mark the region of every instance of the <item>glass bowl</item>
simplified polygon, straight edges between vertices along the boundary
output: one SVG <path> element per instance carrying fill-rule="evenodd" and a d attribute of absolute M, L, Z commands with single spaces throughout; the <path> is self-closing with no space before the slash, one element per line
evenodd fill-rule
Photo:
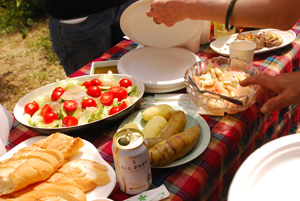
<path fill-rule="evenodd" d="M 184 77 L 184 83 L 185 83 L 187 92 L 196 105 L 205 109 L 213 113 L 219 114 L 223 112 L 230 114 L 233 114 L 246 109 L 252 105 L 255 101 L 255 97 L 258 86 L 254 85 L 247 87 L 242 87 L 237 83 L 246 77 L 238 75 L 244 74 L 247 76 L 253 76 L 261 73 L 260 69 L 256 67 L 251 63 L 247 63 L 242 60 L 225 58 L 226 57 L 221 57 L 216 57 L 203 61 L 196 62 L 192 67 L 186 70 Z M 188 76 L 194 79 L 200 88 L 200 89 L 204 89 L 207 83 L 203 84 L 203 82 L 198 80 L 203 78 L 203 76 L 200 78 L 201 75 L 207 74 L 210 72 L 210 76 L 215 78 L 207 78 L 214 80 L 209 82 L 214 84 L 208 86 L 209 90 L 226 95 L 223 93 L 225 88 L 228 92 L 227 96 L 233 97 L 243 102 L 242 106 L 229 102 L 217 96 L 206 93 L 201 93 L 193 89 L 189 81 Z M 224 71 L 229 71 L 229 75 L 235 74 L 232 79 L 235 82 L 226 80 L 227 76 L 226 78 Z M 220 75 L 218 68 L 222 71 L 222 79 L 216 74 Z M 220 80 L 223 80 L 220 86 Z M 215 81 L 216 78 L 219 81 Z M 236 88 L 237 90 L 233 89 Z"/>

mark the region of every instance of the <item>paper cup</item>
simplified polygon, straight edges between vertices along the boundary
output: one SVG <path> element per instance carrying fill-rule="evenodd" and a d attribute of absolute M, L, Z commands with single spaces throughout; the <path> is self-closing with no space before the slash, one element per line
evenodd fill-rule
<path fill-rule="evenodd" d="M 253 61 L 254 53 L 256 46 L 257 45 L 253 42 L 244 40 L 237 40 L 230 43 L 229 44 L 230 58 L 232 59 L 236 59 L 243 60 L 249 63 L 250 63 Z"/>

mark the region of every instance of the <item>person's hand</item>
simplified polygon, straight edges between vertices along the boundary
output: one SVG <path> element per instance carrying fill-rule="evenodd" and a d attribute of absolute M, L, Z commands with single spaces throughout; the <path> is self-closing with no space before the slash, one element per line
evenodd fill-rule
<path fill-rule="evenodd" d="M 246 86 L 255 84 L 259 85 L 259 89 L 257 90 L 256 97 L 256 101 L 262 103 L 261 112 L 266 114 L 271 112 L 293 104 L 297 104 L 300 103 L 300 72 L 293 72 L 281 74 L 277 76 L 259 75 L 247 78 L 239 83 L 242 86 Z"/>
<path fill-rule="evenodd" d="M 158 24 L 163 23 L 167 26 L 170 27 L 174 25 L 175 23 L 183 20 L 187 18 L 187 13 L 185 9 L 186 3 L 182 0 L 153 0 L 153 1 L 150 6 L 150 8 L 147 12 L 147 16 L 149 17 L 153 17 L 153 21 Z"/>

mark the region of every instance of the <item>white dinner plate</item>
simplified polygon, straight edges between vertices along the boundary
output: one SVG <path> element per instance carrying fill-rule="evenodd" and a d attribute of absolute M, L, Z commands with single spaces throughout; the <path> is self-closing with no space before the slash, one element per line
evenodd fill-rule
<path fill-rule="evenodd" d="M 207 147 L 210 141 L 211 135 L 210 129 L 206 121 L 198 114 L 190 110 L 177 106 L 173 106 L 174 110 L 183 110 L 186 115 L 186 125 L 184 129 L 185 130 L 199 124 L 201 128 L 201 133 L 200 138 L 194 148 L 188 153 L 183 157 L 167 165 L 159 167 L 153 166 L 151 167 L 156 168 L 168 168 L 178 166 L 186 163 L 189 162 L 199 156 Z M 141 110 L 134 113 L 124 120 L 119 127 L 119 129 L 123 127 L 126 124 L 132 122 L 138 125 L 139 129 L 142 130 L 147 122 L 142 119 L 142 113 L 146 108 Z"/>
<path fill-rule="evenodd" d="M 293 42 L 296 37 L 296 33 L 291 30 L 287 31 L 283 31 L 275 29 L 260 29 L 262 30 L 257 30 L 253 31 L 243 32 L 243 34 L 252 33 L 256 34 L 260 32 L 272 32 L 278 35 L 283 38 L 283 43 L 279 46 L 269 48 L 265 47 L 261 49 L 255 51 L 254 53 L 257 54 L 272 51 L 286 46 Z M 236 39 L 236 38 L 238 34 L 233 34 L 233 35 L 221 38 L 212 42 L 210 45 L 211 48 L 216 52 L 224 56 L 229 56 L 229 48 L 228 44 Z"/>
<path fill-rule="evenodd" d="M 240 167 L 236 173 L 230 186 L 228 196 L 228 201 L 281 201 L 285 200 L 292 201 L 298 201 L 300 197 L 299 187 L 300 175 L 300 134 L 294 134 L 286 136 L 274 140 L 264 145 L 249 156 Z"/>
<path fill-rule="evenodd" d="M 145 92 L 150 92 L 148 89 L 152 89 L 151 92 L 157 92 L 155 89 L 159 89 L 158 91 L 168 92 L 183 88 L 185 87 L 184 82 L 184 74 L 187 69 L 194 65 L 195 62 L 199 60 L 198 56 L 192 52 L 182 48 L 177 47 L 169 48 L 142 47 L 131 51 L 122 56 L 117 65 L 118 72 L 122 74 L 130 75 L 140 80 L 144 83 L 145 87 Z"/>
<path fill-rule="evenodd" d="M 116 175 L 114 169 L 102 158 L 97 150 L 94 145 L 87 141 L 83 139 L 82 139 L 85 144 L 79 151 L 76 155 L 72 156 L 69 160 L 73 160 L 81 158 L 82 159 L 87 159 L 98 162 L 99 163 L 106 166 L 109 170 L 107 172 L 111 180 L 112 181 L 108 184 L 103 186 L 98 186 L 93 190 L 87 193 L 86 194 L 87 200 L 92 200 L 107 197 L 110 195 L 115 186 L 116 182 Z M 44 138 L 46 138 L 46 136 L 37 136 L 39 137 L 34 137 L 26 140 L 19 144 L 8 152 L 2 156 L 0 157 L 0 161 L 9 158 L 20 149 L 27 146 L 30 146 L 35 142 Z"/>
<path fill-rule="evenodd" d="M 120 20 L 120 24 L 121 28 L 125 35 L 134 41 L 140 44 L 148 46 L 157 47 L 171 47 L 180 46 L 186 43 L 191 39 L 196 37 L 200 37 L 200 30 L 203 26 L 203 22 L 198 20 L 193 20 L 187 19 L 177 23 L 173 27 L 168 27 L 163 24 L 156 24 L 153 22 L 153 18 L 147 17 L 146 13 L 148 9 L 149 11 L 152 0 L 142 0 L 136 2 L 128 7 L 122 14 Z"/>

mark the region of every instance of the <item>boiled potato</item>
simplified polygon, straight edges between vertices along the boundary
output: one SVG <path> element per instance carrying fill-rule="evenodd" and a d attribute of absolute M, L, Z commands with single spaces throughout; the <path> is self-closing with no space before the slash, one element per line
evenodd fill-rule
<path fill-rule="evenodd" d="M 146 121 L 150 121 L 154 116 L 161 116 L 165 118 L 167 120 L 171 117 L 174 112 L 174 109 L 170 106 L 166 104 L 160 104 L 162 105 L 158 105 L 150 107 L 144 110 L 142 114 L 142 118 Z"/>
<path fill-rule="evenodd" d="M 161 130 L 166 126 L 167 122 L 167 121 L 164 117 L 160 116 L 155 116 L 150 120 L 148 121 L 143 129 L 143 131 L 145 138 L 152 138 L 157 137 Z"/>
<path fill-rule="evenodd" d="M 122 129 L 127 128 L 132 128 L 139 129 L 139 128 L 135 123 L 131 122 L 127 124 L 125 124 L 122 128 Z"/>

